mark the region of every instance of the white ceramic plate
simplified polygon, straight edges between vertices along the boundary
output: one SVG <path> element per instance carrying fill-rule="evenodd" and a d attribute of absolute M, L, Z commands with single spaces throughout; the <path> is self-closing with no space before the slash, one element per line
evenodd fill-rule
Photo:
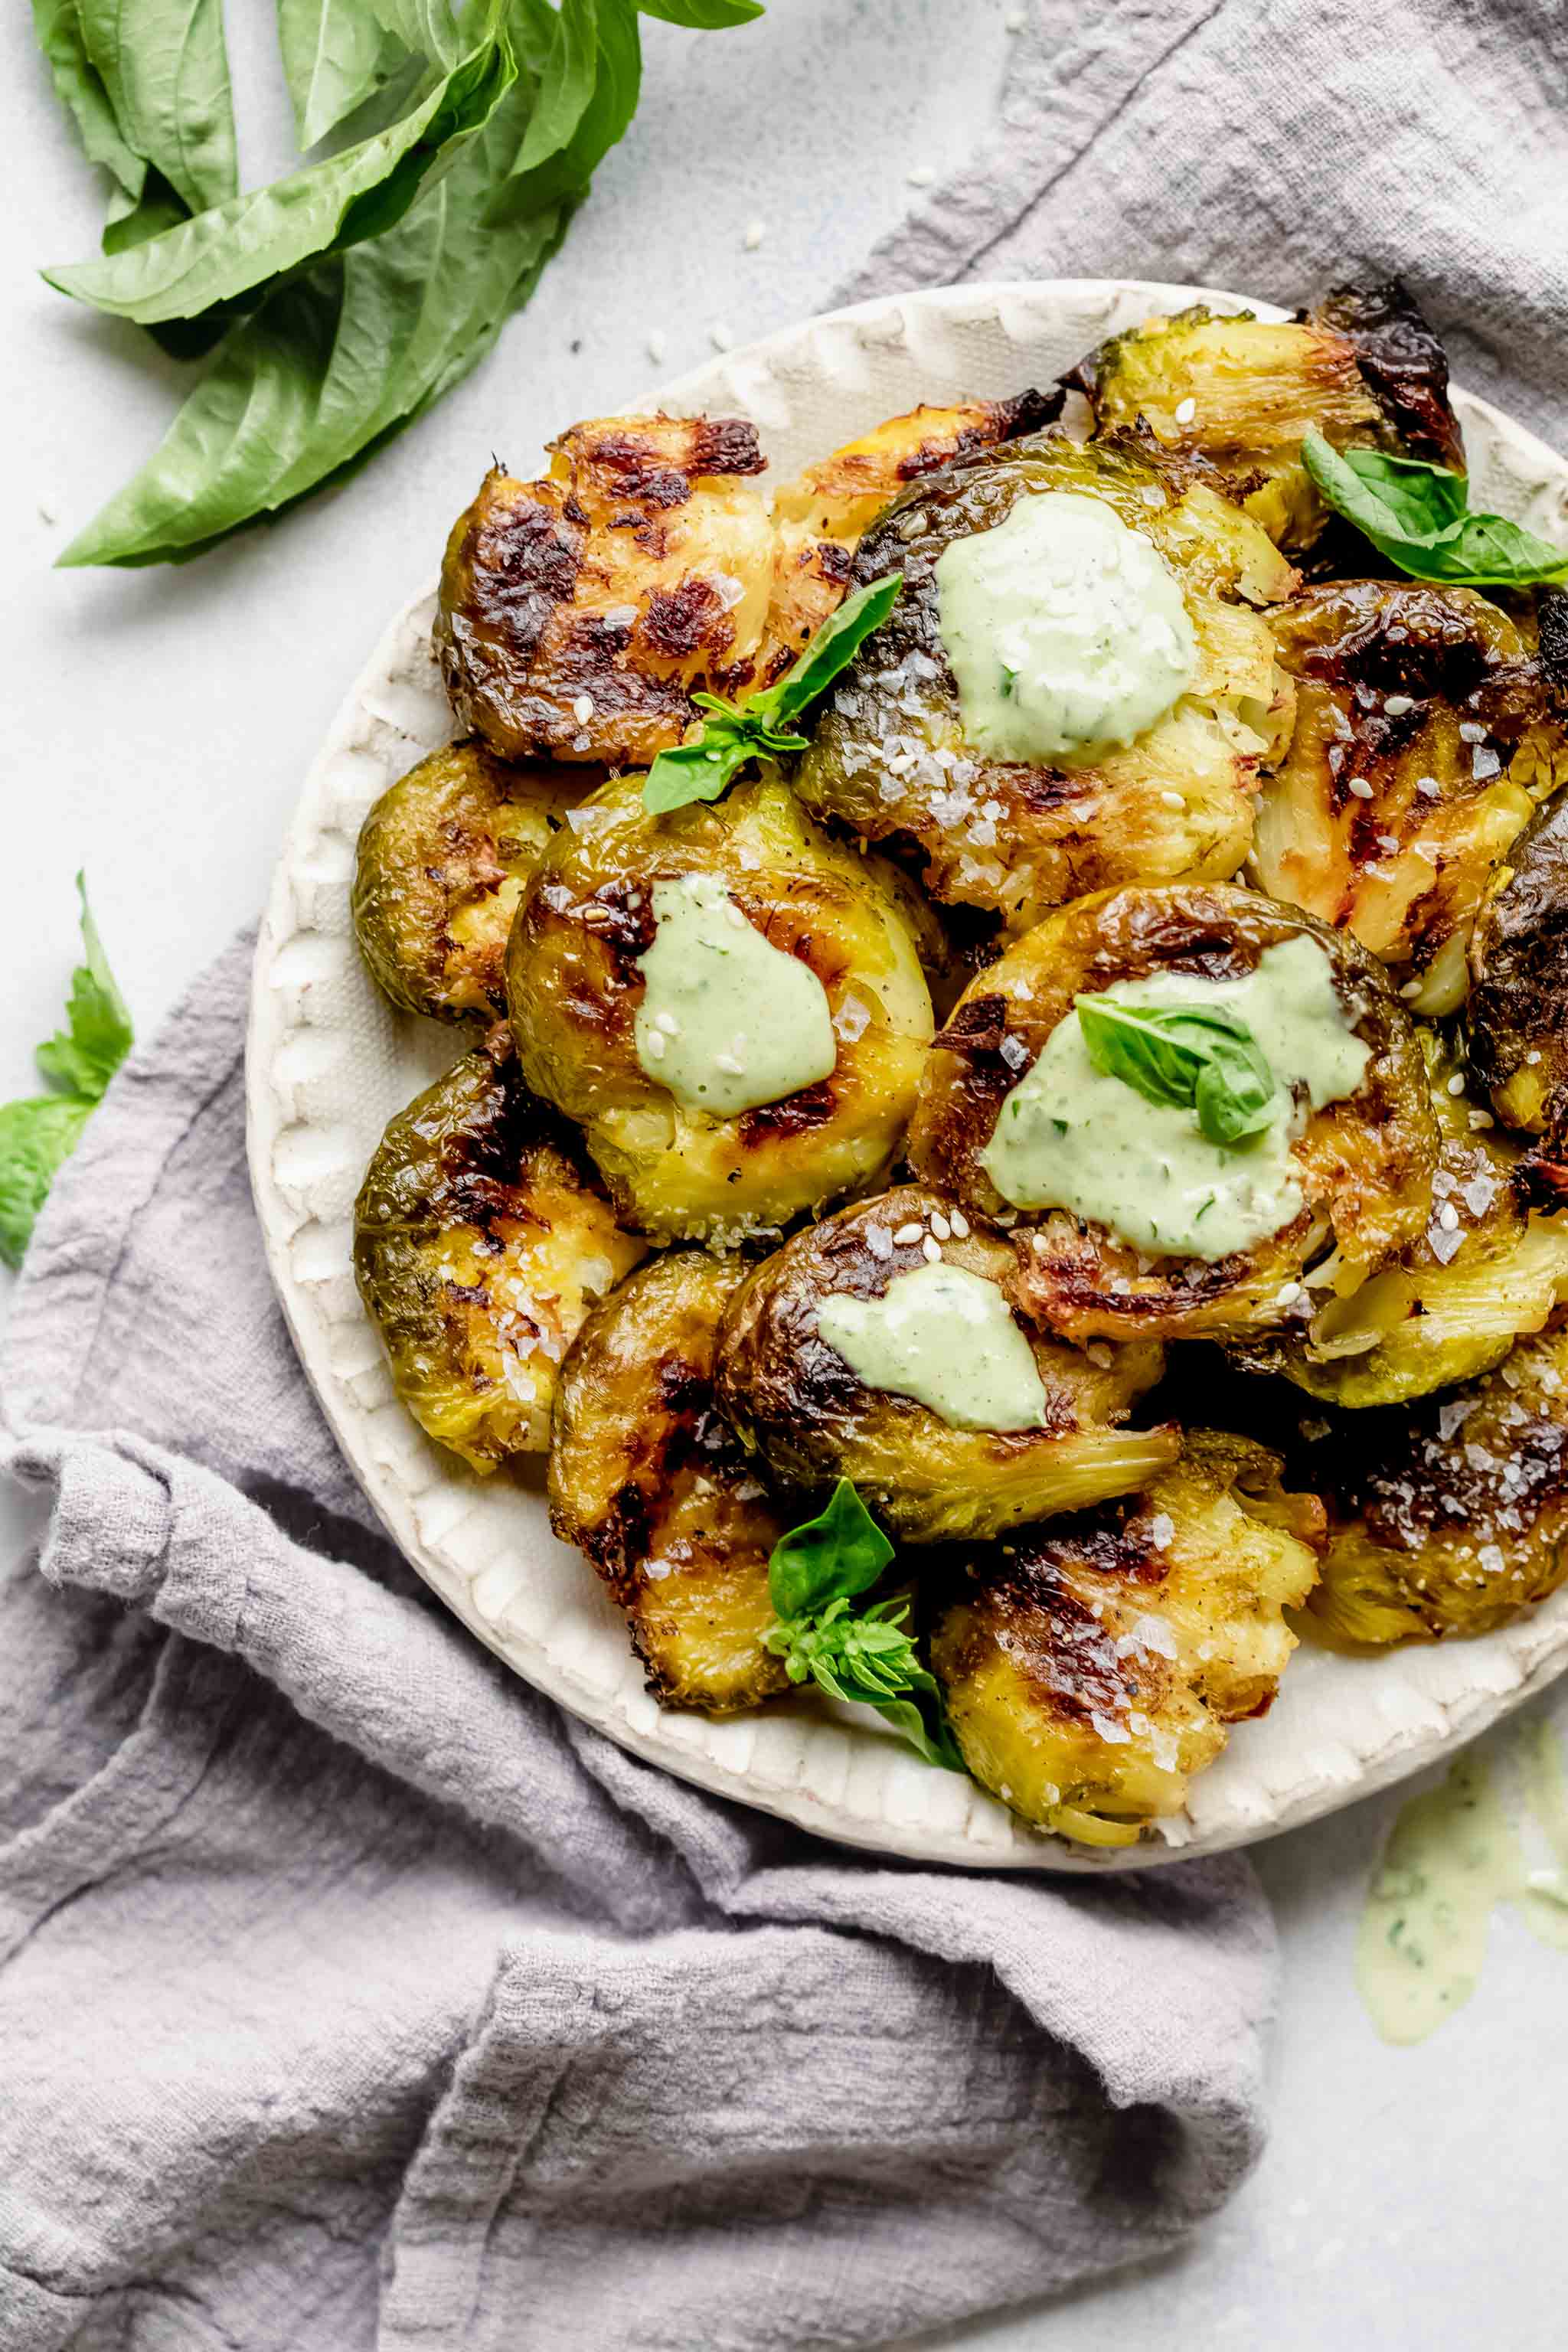
<path fill-rule="evenodd" d="M 428 643 L 436 596 L 429 586 L 397 615 L 339 713 L 289 826 L 258 941 L 248 1047 L 249 1144 L 254 1187 L 273 1274 L 302 1360 L 344 1453 L 394 1538 L 446 1603 L 519 1674 L 625 1747 L 690 1780 L 848 1843 L 920 1859 L 996 1867 L 1070 1870 L 1136 1867 L 1235 1845 L 1300 1823 L 1409 1773 L 1481 1729 L 1568 1664 L 1568 1589 L 1524 1621 L 1484 1639 L 1354 1661 L 1302 1649 L 1269 1716 L 1237 1728 L 1223 1759 L 1194 1782 L 1189 1811 L 1147 1846 L 1105 1859 L 1030 1831 L 964 1778 L 925 1767 L 877 1723 L 802 1699 L 724 1721 L 660 1711 L 647 1693 L 620 1618 L 583 1559 L 552 1539 L 540 1495 L 478 1477 L 425 1437 L 397 1403 L 377 1336 L 358 1302 L 351 1266 L 352 1208 L 363 1169 L 389 1118 L 458 1056 L 457 1033 L 392 1011 L 361 966 L 347 909 L 356 839 L 365 811 L 388 784 L 453 731 Z M 845 309 L 723 357 L 665 388 L 661 404 L 675 412 L 748 415 L 780 478 L 880 419 L 917 404 L 1045 385 L 1110 332 L 1200 299 L 1233 310 L 1243 299 L 1208 289 L 1127 281 L 1071 280 L 935 289 Z M 1568 538 L 1568 464 L 1491 407 L 1457 393 L 1479 504 L 1527 522 L 1549 540 Z"/>

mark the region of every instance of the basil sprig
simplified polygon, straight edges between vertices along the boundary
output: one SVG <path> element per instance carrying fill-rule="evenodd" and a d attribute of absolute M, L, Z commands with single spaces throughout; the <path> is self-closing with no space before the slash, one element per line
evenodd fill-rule
<path fill-rule="evenodd" d="M 806 740 L 793 726 L 847 665 L 867 637 L 887 618 L 903 585 L 899 575 L 888 575 L 849 596 L 820 627 L 788 673 L 742 708 L 701 692 L 691 698 L 709 714 L 694 738 L 657 756 L 644 782 L 643 805 L 651 814 L 664 814 L 697 801 L 717 800 L 748 760 L 795 753 L 806 749 Z"/>
<path fill-rule="evenodd" d="M 1194 1109 L 1200 1131 L 1210 1141 L 1222 1146 L 1237 1145 L 1267 1126 L 1277 1089 L 1273 1073 L 1250 1030 L 1237 1015 L 1221 1007 L 1135 1007 L 1104 996 L 1080 996 L 1074 1000 L 1085 1044 L 1094 1067 L 1128 1084 L 1152 1103 Z"/>
<path fill-rule="evenodd" d="M 1329 506 L 1355 525 L 1384 556 L 1413 578 L 1475 586 L 1568 582 L 1568 551 L 1555 548 L 1504 517 L 1468 509 L 1466 478 L 1445 467 L 1360 447 L 1336 452 L 1322 436 L 1310 432 L 1302 442 L 1302 457 L 1308 474 Z"/>
<path fill-rule="evenodd" d="M 837 1699 L 871 1706 L 894 1726 L 928 1762 L 955 1771 L 966 1769 L 942 1717 L 939 1685 L 920 1662 L 904 1623 L 910 1604 L 898 1597 L 855 1612 L 851 1603 L 877 1582 L 895 1549 L 848 1481 L 841 1479 L 819 1517 L 785 1533 L 771 1554 L 769 1583 L 776 1621 L 763 1633 L 764 1647 L 784 1658 L 792 1683 L 812 1681 Z"/>

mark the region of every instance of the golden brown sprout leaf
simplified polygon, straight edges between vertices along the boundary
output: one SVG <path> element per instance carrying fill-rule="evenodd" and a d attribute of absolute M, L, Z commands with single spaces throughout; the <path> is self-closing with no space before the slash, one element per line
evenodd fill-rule
<path fill-rule="evenodd" d="M 623 1610 L 652 1692 L 663 1704 L 721 1713 L 753 1704 L 788 1687 L 784 1663 L 761 1645 L 773 1616 L 768 1582 L 769 1555 L 784 1529 L 751 1463 L 714 1409 L 711 1379 L 718 1318 L 743 1276 L 740 1264 L 689 1250 L 669 1252 L 645 1266 L 587 1318 L 563 1368 L 556 1400 L 550 1470 L 551 1522 L 559 1537 L 582 1548 Z"/>
<path fill-rule="evenodd" d="M 421 1428 L 483 1474 L 515 1454 L 545 1450 L 558 1366 L 594 1300 L 608 1292 L 645 1255 L 643 1243 L 617 1230 L 611 1209 L 572 1131 L 524 1087 L 504 1041 L 472 1052 L 392 1120 L 371 1162 L 355 1207 L 354 1265 L 360 1294 L 385 1344 L 396 1392 Z"/>
<path fill-rule="evenodd" d="M 1014 1544 L 981 1555 L 936 1624 L 929 1651 L 954 1734 L 973 1777 L 1031 1822 L 1096 1846 L 1129 1846 L 1153 1822 L 1182 1811 L 1192 1779 L 1222 1752 L 1229 1725 L 1268 1710 L 1295 1642 L 1282 1612 L 1303 1602 L 1315 1577 L 1323 1516 L 1313 1497 L 1283 1493 L 1279 1458 L 1246 1439 L 1197 1430 L 1184 1436 L 1181 1456 L 1135 1498 L 1021 1534 Z"/>

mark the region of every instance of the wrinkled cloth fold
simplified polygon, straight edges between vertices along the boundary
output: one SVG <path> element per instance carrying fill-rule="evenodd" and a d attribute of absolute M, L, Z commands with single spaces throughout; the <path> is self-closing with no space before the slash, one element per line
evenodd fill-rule
<path fill-rule="evenodd" d="M 1224 2197 L 1258 2147 L 1260 2030 L 1272 1994 L 1272 1934 L 1245 1863 L 1230 1860 L 1093 1885 L 920 1869 L 861 1856 L 693 1790 L 626 1756 L 513 1678 L 437 1604 L 382 1535 L 321 1422 L 270 1290 L 245 1174 L 242 1042 L 250 942 L 237 943 L 121 1074 L 40 1223 L 6 1339 L 9 1467 L 49 1497 L 43 1549 L 0 1590 L 0 1645 L 15 1680 L 0 1831 L 0 2347 L 227 2345 L 256 2352 L 624 2347 L 671 2352 L 875 2342 L 1156 2252 Z"/>
<path fill-rule="evenodd" d="M 858 1854 L 700 1792 L 626 1756 L 516 1680 L 444 1612 L 379 1530 L 313 1403 L 268 1284 L 244 1165 L 242 1055 L 249 949 L 238 942 L 121 1072 L 38 1226 L 3 1360 L 6 1465 L 47 1503 L 42 1549 L 0 1584 L 0 2352 L 734 2352 L 881 2343 L 1158 2253 L 1221 2202 L 1258 2154 L 1274 1956 L 1268 1914 L 1239 1857 L 1092 1882 L 938 1871 Z M 1544 429 L 1562 428 L 1554 367 L 1565 309 L 1561 13 L 1514 0 L 1035 2 L 990 142 L 876 254 L 841 299 L 966 277 L 1121 273 L 1235 285 L 1293 303 L 1335 277 L 1401 269 L 1450 334 L 1461 373 Z"/>

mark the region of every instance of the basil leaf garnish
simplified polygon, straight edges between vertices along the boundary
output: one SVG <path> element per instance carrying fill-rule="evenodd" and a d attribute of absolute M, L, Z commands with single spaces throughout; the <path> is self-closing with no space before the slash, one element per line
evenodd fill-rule
<path fill-rule="evenodd" d="M 790 670 L 745 706 L 734 706 L 705 693 L 691 698 L 709 715 L 688 742 L 657 755 L 645 782 L 642 804 L 649 813 L 662 814 L 697 801 L 717 799 L 742 766 L 753 758 L 780 756 L 805 750 L 807 740 L 792 728 L 852 659 L 861 645 L 887 617 L 901 591 L 901 577 L 889 574 L 854 593 L 825 621 Z"/>
<path fill-rule="evenodd" d="M 1087 1050 L 1095 1068 L 1129 1085 L 1148 1100 L 1171 1107 L 1194 1108 L 1201 1132 L 1210 1142 L 1228 1146 L 1240 1142 L 1268 1125 L 1277 1089 L 1270 1066 L 1244 1021 L 1224 1007 L 1134 1007 L 1107 996 L 1078 996 L 1075 1003 Z"/>
<path fill-rule="evenodd" d="M 1355 525 L 1383 554 L 1413 578 L 1472 586 L 1568 581 L 1568 551 L 1555 548 L 1505 517 L 1468 509 L 1466 478 L 1441 467 L 1365 449 L 1337 451 L 1320 435 L 1311 432 L 1302 442 L 1302 457 L 1308 474 L 1329 506 Z"/>
<path fill-rule="evenodd" d="M 848 1481 L 841 1479 L 822 1513 L 783 1536 L 770 1557 L 769 1584 L 776 1621 L 763 1633 L 764 1647 L 783 1657 L 792 1683 L 812 1682 L 837 1699 L 870 1706 L 889 1721 L 929 1763 L 963 1772 L 963 1760 L 944 1718 L 939 1685 L 921 1663 L 905 1622 L 910 1603 L 898 1596 L 856 1612 L 851 1602 L 876 1583 L 894 1555 L 894 1548 Z"/>

